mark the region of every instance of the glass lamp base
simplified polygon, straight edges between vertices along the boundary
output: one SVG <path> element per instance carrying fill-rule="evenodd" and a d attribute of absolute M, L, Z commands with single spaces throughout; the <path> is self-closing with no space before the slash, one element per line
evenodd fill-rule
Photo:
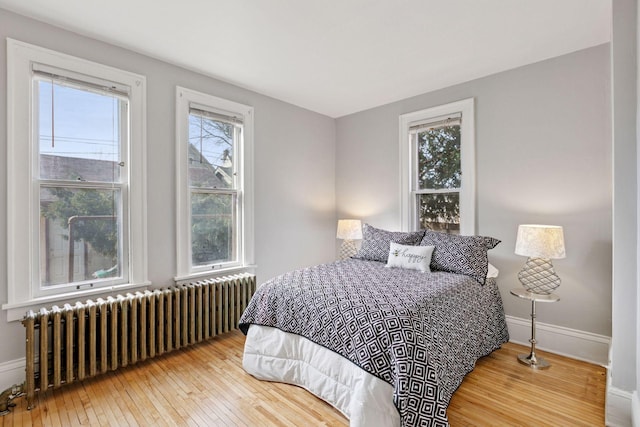
<path fill-rule="evenodd" d="M 527 291 L 537 294 L 551 294 L 554 290 L 560 286 L 561 280 L 556 274 L 550 259 L 542 258 L 533 258 L 529 257 L 523 269 L 518 274 L 518 278 Z"/>
<path fill-rule="evenodd" d="M 347 259 L 357 254 L 357 248 L 354 241 L 352 240 L 344 240 L 340 248 L 340 259 L 342 260 Z"/>

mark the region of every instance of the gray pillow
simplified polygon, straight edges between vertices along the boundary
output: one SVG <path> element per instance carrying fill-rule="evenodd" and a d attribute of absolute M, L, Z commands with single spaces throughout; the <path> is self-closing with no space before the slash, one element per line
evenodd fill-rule
<path fill-rule="evenodd" d="M 432 271 L 442 271 L 466 275 L 472 277 L 481 284 L 485 283 L 488 270 L 488 258 L 487 251 L 497 246 L 500 240 L 491 237 L 479 236 L 463 236 L 431 231 L 427 230 L 420 244 L 423 246 L 433 246 L 435 247 L 432 257 L 430 267 Z"/>
<path fill-rule="evenodd" d="M 363 241 L 360 249 L 353 258 L 366 260 L 370 260 L 383 262 L 387 262 L 389 254 L 391 241 L 405 245 L 417 245 L 421 240 L 425 231 L 403 232 L 392 232 L 376 228 L 365 223 L 363 227 Z"/>

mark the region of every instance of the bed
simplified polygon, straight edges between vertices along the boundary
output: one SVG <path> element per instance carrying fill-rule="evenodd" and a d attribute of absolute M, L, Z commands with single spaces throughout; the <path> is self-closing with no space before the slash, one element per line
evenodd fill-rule
<path fill-rule="evenodd" d="M 500 295 L 494 275 L 489 270 L 487 251 L 500 241 L 480 236 L 454 236 L 431 232 L 398 233 L 378 229 L 365 225 L 362 247 L 355 258 L 289 272 L 268 281 L 259 288 L 241 318 L 239 327 L 247 336 L 243 359 L 243 368 L 258 379 L 294 384 L 303 387 L 340 410 L 350 421 L 350 426 L 448 426 L 446 411 L 449 401 L 465 375 L 472 370 L 477 359 L 490 353 L 509 339 Z"/>

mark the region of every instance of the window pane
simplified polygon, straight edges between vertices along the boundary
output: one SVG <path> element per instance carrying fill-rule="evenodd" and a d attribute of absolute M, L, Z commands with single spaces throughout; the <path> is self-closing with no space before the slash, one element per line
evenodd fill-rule
<path fill-rule="evenodd" d="M 121 190 L 72 189 L 51 186 L 40 188 L 40 234 L 42 255 L 41 260 L 41 285 L 46 286 L 111 278 L 121 277 L 121 253 L 122 231 L 120 214 Z"/>
<path fill-rule="evenodd" d="M 49 179 L 83 181 L 119 182 L 119 170 L 121 138 L 128 133 L 121 127 L 126 126 L 127 120 L 122 115 L 126 110 L 126 101 L 112 95 L 99 93 L 72 86 L 68 86 L 45 80 L 36 80 L 38 98 L 37 101 L 38 133 L 40 156 L 40 179 Z"/>
<path fill-rule="evenodd" d="M 236 235 L 234 231 L 236 227 L 236 212 L 237 196 L 233 194 L 213 194 L 191 193 L 191 231 L 192 253 L 192 264 L 196 266 L 235 261 L 237 260 L 236 247 Z"/>
<path fill-rule="evenodd" d="M 234 147 L 234 142 L 236 127 L 232 124 L 221 121 L 192 112 L 189 116 L 189 145 L 188 149 L 189 167 L 189 186 L 197 188 L 224 189 L 235 188 Z"/>
<path fill-rule="evenodd" d="M 459 209 L 460 193 L 450 193 L 420 194 L 417 197 L 419 229 L 428 229 L 436 231 L 441 231 L 455 234 L 459 234 L 460 224 L 460 214 Z"/>
<path fill-rule="evenodd" d="M 461 177 L 460 148 L 460 125 L 434 127 L 433 128 L 417 133 L 418 166 L 418 189 L 452 189 L 460 187 Z"/>

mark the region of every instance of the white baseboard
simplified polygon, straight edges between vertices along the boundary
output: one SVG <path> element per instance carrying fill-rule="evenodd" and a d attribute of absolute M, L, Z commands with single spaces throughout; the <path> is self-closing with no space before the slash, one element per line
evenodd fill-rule
<path fill-rule="evenodd" d="M 536 345 L 538 349 L 603 366 L 607 366 L 609 362 L 610 337 L 544 323 L 536 322 Z M 511 342 L 530 346 L 529 340 L 531 336 L 531 320 L 506 315 L 506 319 Z"/>
<path fill-rule="evenodd" d="M 609 381 L 607 381 L 607 389 L 605 413 L 605 425 L 608 427 L 632 427 L 633 423 L 632 418 L 632 393 L 610 386 Z M 636 402 L 637 400 L 637 393 L 636 395 Z"/>
<path fill-rule="evenodd" d="M 0 393 L 15 384 L 22 384 L 25 380 L 25 373 L 26 359 L 22 358 L 1 363 L 0 364 Z"/>
<path fill-rule="evenodd" d="M 631 407 L 632 409 L 632 425 L 635 426 L 640 426 L 640 402 L 639 391 L 637 390 L 633 392 L 632 397 Z"/>

